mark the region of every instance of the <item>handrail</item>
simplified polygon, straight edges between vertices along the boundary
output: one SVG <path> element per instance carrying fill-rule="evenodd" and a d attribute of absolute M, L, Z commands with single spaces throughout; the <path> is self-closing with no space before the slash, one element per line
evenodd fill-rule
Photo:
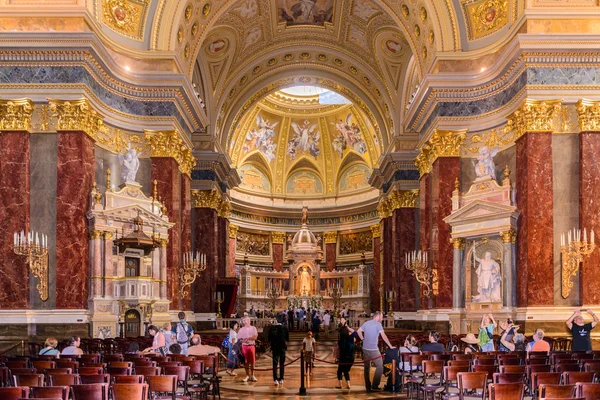
<path fill-rule="evenodd" d="M 6 349 L 0 351 L 0 356 L 14 349 L 18 346 L 21 346 L 21 355 L 24 355 L 25 346 L 23 340 L 21 340 L 21 341 L 13 345 L 12 345 Z"/>

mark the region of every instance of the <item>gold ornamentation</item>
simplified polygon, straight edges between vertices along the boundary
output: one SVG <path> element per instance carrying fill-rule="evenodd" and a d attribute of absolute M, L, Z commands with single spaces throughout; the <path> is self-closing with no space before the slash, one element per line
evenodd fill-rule
<path fill-rule="evenodd" d="M 419 154 L 414 161 L 419 171 L 421 176 L 431 171 L 433 163 L 440 157 L 459 157 L 466 136 L 467 130 L 450 131 L 448 130 L 436 130 L 432 136 L 421 148 Z"/>
<path fill-rule="evenodd" d="M 206 17 L 210 14 L 211 8 L 211 3 L 207 3 L 203 6 L 202 13 L 204 17 Z"/>
<path fill-rule="evenodd" d="M 427 9 L 426 11 L 425 7 L 421 6 L 420 11 L 420 17 L 422 22 L 425 22 L 427 19 Z"/>
<path fill-rule="evenodd" d="M 233 224 L 229 224 L 228 228 L 229 236 L 230 239 L 236 239 L 239 228 L 239 226 Z"/>
<path fill-rule="evenodd" d="M 136 39 L 142 39 L 145 16 L 148 8 L 148 0 L 103 0 L 103 9 L 102 20 L 108 27 L 117 32 L 126 36 Z"/>
<path fill-rule="evenodd" d="M 433 44 L 435 39 L 435 35 L 433 30 L 430 30 L 428 36 L 428 40 L 429 44 Z"/>
<path fill-rule="evenodd" d="M 286 233 L 284 232 L 271 232 L 271 237 L 273 245 L 274 244 L 284 244 L 286 240 Z"/>
<path fill-rule="evenodd" d="M 581 99 L 576 103 L 576 107 L 579 119 L 579 123 L 580 131 L 583 132 L 600 131 L 600 102 L 586 99 Z"/>
<path fill-rule="evenodd" d="M 388 196 L 389 207 L 392 212 L 397 209 L 404 208 L 413 208 L 418 207 L 417 202 L 419 194 L 419 190 L 415 189 L 416 190 L 395 190 L 391 192 Z"/>
<path fill-rule="evenodd" d="M 401 10 L 402 14 L 405 18 L 408 18 L 410 14 L 410 12 L 408 6 L 406 4 L 402 4 L 401 6 Z"/>
<path fill-rule="evenodd" d="M 481 0 L 468 3 L 463 1 L 463 7 L 467 15 L 468 27 L 468 35 L 470 40 L 482 38 L 500 29 L 508 23 L 508 16 L 509 0 Z"/>
<path fill-rule="evenodd" d="M 185 46 L 184 51 L 184 57 L 187 59 L 189 57 L 190 51 L 190 46 L 189 44 Z"/>
<path fill-rule="evenodd" d="M 338 235 L 337 231 L 327 231 L 329 232 L 324 232 L 323 236 L 324 238 L 324 243 L 326 244 L 330 244 L 337 243 L 337 239 Z"/>
<path fill-rule="evenodd" d="M 103 232 L 105 241 L 109 241 L 113 240 L 113 232 L 108 231 L 104 231 L 106 232 Z"/>
<path fill-rule="evenodd" d="M 99 191 L 97 187 L 96 182 L 94 182 L 92 187 L 91 194 L 90 192 L 93 201 L 94 203 L 94 205 L 101 205 L 102 194 Z"/>
<path fill-rule="evenodd" d="M 198 32 L 198 23 L 194 23 L 192 26 L 191 31 L 191 35 L 195 37 Z"/>
<path fill-rule="evenodd" d="M 229 218 L 232 208 L 230 201 L 226 200 L 223 200 L 218 210 L 218 215 L 223 218 Z"/>
<path fill-rule="evenodd" d="M 510 170 L 507 165 L 504 170 L 503 173 L 504 180 L 509 180 L 510 178 Z"/>
<path fill-rule="evenodd" d="M 581 231 L 579 230 L 578 235 L 575 230 L 573 233 L 574 238 L 571 241 L 571 232 L 569 232 L 569 238 L 567 242 L 563 234 L 561 242 L 562 266 L 562 283 L 561 294 L 563 298 L 568 298 L 569 295 L 574 285 L 570 278 L 576 275 L 579 270 L 580 264 L 583 262 L 584 258 L 588 256 L 595 250 L 594 235 L 593 230 L 590 243 L 587 240 L 587 236 L 586 234 L 582 240 L 581 235 Z"/>
<path fill-rule="evenodd" d="M 420 37 L 421 32 L 420 29 L 419 25 L 415 24 L 414 27 L 414 33 L 417 38 Z"/>
<path fill-rule="evenodd" d="M 144 130 L 146 141 L 150 147 L 151 153 L 151 157 L 170 157 L 175 159 L 179 166 L 179 170 L 186 175 L 191 176 L 191 172 L 196 164 L 197 161 L 192 152 L 180 137 L 180 136 L 177 130 L 169 131 L 156 131 Z"/>
<path fill-rule="evenodd" d="M 191 4 L 188 4 L 185 9 L 184 13 L 185 19 L 189 21 L 191 18 L 193 9 Z"/>
<path fill-rule="evenodd" d="M 168 244 L 168 240 L 166 239 L 159 239 L 159 241 L 160 247 L 165 248 L 166 248 Z"/>
<path fill-rule="evenodd" d="M 372 234 L 373 239 L 382 237 L 381 236 L 381 226 L 380 224 L 376 224 L 371 226 L 370 227 Z"/>
<path fill-rule="evenodd" d="M 178 43 L 182 44 L 184 37 L 183 30 L 184 29 L 180 27 L 177 33 L 177 39 Z"/>
<path fill-rule="evenodd" d="M 91 231 L 90 232 L 90 240 L 96 240 L 102 238 L 104 232 L 103 231 L 93 230 Z"/>
<path fill-rule="evenodd" d="M 34 108 L 34 104 L 30 99 L 22 98 L 23 99 L 7 100 L 0 100 L 0 131 L 29 131 L 31 127 L 31 121 Z"/>
<path fill-rule="evenodd" d="M 214 189 L 212 190 L 192 190 L 191 194 L 194 208 L 211 208 L 216 210 L 220 209 L 222 201 L 223 201 L 222 196 L 218 190 Z"/>
<path fill-rule="evenodd" d="M 465 249 L 466 240 L 463 238 L 451 238 L 450 241 L 452 244 L 454 249 L 458 249 L 463 250 Z"/>
<path fill-rule="evenodd" d="M 85 98 L 71 101 L 67 100 L 48 99 L 51 111 L 53 112 L 53 117 L 57 118 L 57 131 L 83 131 L 93 139 L 96 140 L 99 134 L 104 128 L 103 117 L 94 110 L 92 108 L 89 101 Z"/>
<path fill-rule="evenodd" d="M 109 191 L 111 190 L 111 173 L 110 168 L 107 168 L 106 173 L 106 190 Z"/>
<path fill-rule="evenodd" d="M 525 132 L 550 132 L 553 130 L 552 121 L 557 111 L 560 111 L 561 104 L 561 100 L 542 101 L 529 99 L 526 99 L 520 107 L 507 117 L 508 124 L 506 129 L 515 132 L 515 140 L 522 136 Z"/>
<path fill-rule="evenodd" d="M 517 236 L 517 232 L 516 231 L 511 229 L 505 232 L 500 232 L 499 234 L 502 241 L 502 242 L 507 243 L 516 243 Z"/>
<path fill-rule="evenodd" d="M 382 198 L 379 203 L 378 208 L 377 206 L 377 211 L 380 218 L 383 219 L 390 217 L 392 212 L 390 203 L 387 198 Z"/>
<path fill-rule="evenodd" d="M 425 59 L 427 58 L 428 52 L 427 48 L 428 47 L 424 46 L 422 48 L 422 58 Z"/>

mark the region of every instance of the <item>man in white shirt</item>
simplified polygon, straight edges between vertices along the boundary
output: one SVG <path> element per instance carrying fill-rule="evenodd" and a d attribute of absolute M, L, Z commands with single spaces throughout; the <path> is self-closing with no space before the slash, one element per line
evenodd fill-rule
<path fill-rule="evenodd" d="M 329 336 L 329 330 L 331 318 L 328 309 L 325 313 L 323 317 L 323 322 L 325 337 L 328 338 Z"/>
<path fill-rule="evenodd" d="M 72 336 L 69 341 L 69 346 L 64 349 L 61 353 L 63 355 L 79 355 L 83 354 L 83 351 L 79 348 L 80 346 L 81 341 L 80 337 L 76 336 Z"/>

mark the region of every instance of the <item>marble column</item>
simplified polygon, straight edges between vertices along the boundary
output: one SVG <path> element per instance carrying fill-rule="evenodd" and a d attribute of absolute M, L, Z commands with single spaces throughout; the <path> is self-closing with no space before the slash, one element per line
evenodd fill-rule
<path fill-rule="evenodd" d="M 104 238 L 104 294 L 106 297 L 110 297 L 114 295 L 114 285 L 112 279 L 115 275 L 113 260 L 113 232 L 106 231 L 103 236 Z M 156 276 L 161 276 L 157 274 Z"/>
<path fill-rule="evenodd" d="M 84 131 L 58 131 L 57 191 L 56 206 L 56 308 L 61 309 L 80 309 L 87 308 L 88 292 L 89 260 L 88 231 L 86 214 L 90 207 L 90 198 L 89 194 L 95 177 L 95 165 L 94 142 Z"/>
<path fill-rule="evenodd" d="M 91 267 L 91 290 L 90 297 L 98 297 L 102 296 L 103 274 L 103 268 L 102 261 L 103 257 L 102 246 L 102 241 L 103 231 L 91 231 L 89 244 L 91 251 L 91 258 L 93 261 Z"/>
<path fill-rule="evenodd" d="M 229 222 L 227 218 L 222 215 L 218 215 L 218 228 L 217 251 L 217 256 L 215 262 L 218 267 L 218 277 L 225 277 L 227 273 L 228 245 L 228 228 Z"/>
<path fill-rule="evenodd" d="M 207 265 L 206 270 L 202 272 L 193 285 L 193 310 L 198 313 L 216 313 L 216 306 L 214 295 L 219 275 L 217 260 L 219 229 L 218 213 L 215 208 L 205 207 L 196 207 L 192 209 L 193 245 L 193 249 L 201 254 L 206 255 Z"/>
<path fill-rule="evenodd" d="M 284 245 L 286 238 L 285 232 L 272 232 L 271 235 L 272 244 L 272 248 L 273 266 L 274 270 L 279 272 L 283 270 L 284 249 Z"/>
<path fill-rule="evenodd" d="M 168 280 L 167 274 L 168 268 L 167 270 L 168 250 L 168 241 L 164 239 L 160 241 L 160 285 L 160 295 L 161 299 L 167 299 L 167 286 Z"/>
<path fill-rule="evenodd" d="M 463 264 L 465 245 L 465 239 L 459 238 L 452 239 L 453 251 L 453 286 L 452 307 L 456 309 L 465 307 L 465 269 Z"/>
<path fill-rule="evenodd" d="M 30 142 L 29 131 L 0 131 L 0 222 L 0 276 L 0 309 L 24 309 L 29 307 L 29 267 L 25 261 L 25 257 L 14 254 L 13 246 L 13 232 L 29 231 L 30 227 Z"/>
<path fill-rule="evenodd" d="M 237 235 L 238 229 L 239 231 L 239 226 L 231 224 L 229 224 L 229 241 L 228 264 L 228 268 L 227 277 L 235 277 L 237 272 L 236 269 L 236 263 L 235 259 L 236 253 Z"/>
<path fill-rule="evenodd" d="M 375 299 L 379 298 L 379 276 L 381 268 L 382 249 L 381 236 L 381 225 L 377 224 L 370 227 L 372 232 L 373 240 L 373 274 L 369 278 L 369 282 L 370 296 L 372 300 L 371 310 L 374 311 L 379 308 L 375 304 Z"/>
<path fill-rule="evenodd" d="M 325 252 L 325 263 L 327 271 L 333 271 L 336 267 L 337 240 L 337 231 L 330 231 L 324 233 Z"/>
<path fill-rule="evenodd" d="M 189 176 L 185 174 L 181 174 L 180 218 L 181 224 L 179 225 L 180 231 L 181 254 L 191 251 L 191 237 L 192 233 L 191 228 L 191 180 Z M 182 310 L 192 310 L 191 295 L 182 300 L 181 306 Z M 172 230 L 177 228 L 177 226 L 172 228 Z"/>
<path fill-rule="evenodd" d="M 503 289 L 503 306 L 508 308 L 517 307 L 516 295 L 517 291 L 516 258 L 516 233 L 513 229 L 509 231 L 500 233 L 503 249 L 503 276 L 504 280 Z"/>
<path fill-rule="evenodd" d="M 431 235 L 431 173 L 425 173 L 420 176 L 419 185 L 419 249 L 425 252 L 429 252 Z M 419 309 L 425 309 L 429 308 L 429 299 L 423 295 L 423 290 L 419 288 Z M 430 256 L 428 260 L 432 260 Z"/>

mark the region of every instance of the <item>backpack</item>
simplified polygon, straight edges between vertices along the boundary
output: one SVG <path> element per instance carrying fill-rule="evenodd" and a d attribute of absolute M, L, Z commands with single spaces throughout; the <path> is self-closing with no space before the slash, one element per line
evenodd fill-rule
<path fill-rule="evenodd" d="M 230 344 L 230 338 L 228 333 L 225 338 L 223 340 L 221 344 L 222 347 L 229 348 Z"/>
<path fill-rule="evenodd" d="M 185 329 L 185 327 L 182 322 L 177 323 L 176 334 L 176 338 L 178 343 L 181 344 L 187 344 L 189 341 L 191 334 L 191 328 L 189 324 L 187 324 L 187 329 Z"/>

